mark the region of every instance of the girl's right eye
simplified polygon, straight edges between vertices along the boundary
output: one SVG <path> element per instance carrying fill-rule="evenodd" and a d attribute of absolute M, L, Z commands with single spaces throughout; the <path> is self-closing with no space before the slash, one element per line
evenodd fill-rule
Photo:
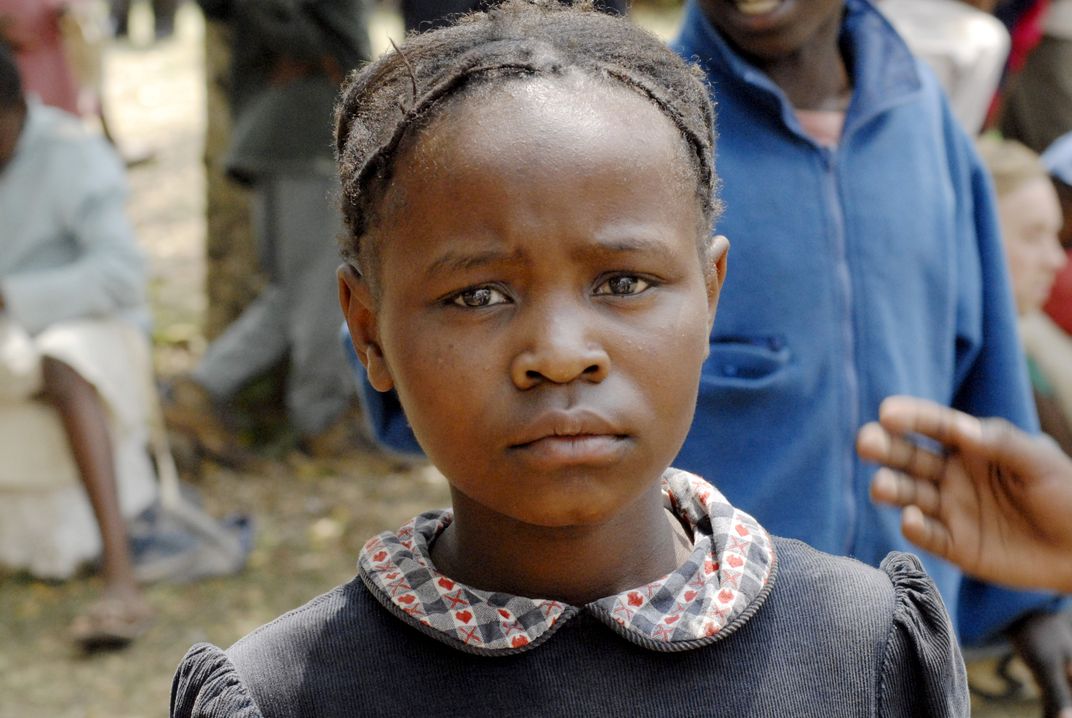
<path fill-rule="evenodd" d="M 482 286 L 464 290 L 454 295 L 449 300 L 452 305 L 467 308 L 478 308 L 502 304 L 509 301 L 503 292 L 493 287 L 487 286 Z"/>

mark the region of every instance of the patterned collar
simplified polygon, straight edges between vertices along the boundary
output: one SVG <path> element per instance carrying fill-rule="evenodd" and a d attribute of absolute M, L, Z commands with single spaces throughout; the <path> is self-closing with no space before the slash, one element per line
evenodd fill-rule
<path fill-rule="evenodd" d="M 770 535 L 749 515 L 734 508 L 715 488 L 695 475 L 671 468 L 662 476 L 665 506 L 690 526 L 695 542 L 690 556 L 677 570 L 651 583 L 577 607 L 547 599 L 536 599 L 470 588 L 438 572 L 429 558 L 429 548 L 454 517 L 450 510 L 425 512 L 394 532 L 385 532 L 367 541 L 359 557 L 359 576 L 375 598 L 404 622 L 445 643 L 466 652 L 487 655 L 506 655 L 528 650 L 550 637 L 563 623 L 584 610 L 633 643 L 655 651 L 674 652 L 705 646 L 733 632 L 761 607 L 773 586 L 777 562 Z"/>

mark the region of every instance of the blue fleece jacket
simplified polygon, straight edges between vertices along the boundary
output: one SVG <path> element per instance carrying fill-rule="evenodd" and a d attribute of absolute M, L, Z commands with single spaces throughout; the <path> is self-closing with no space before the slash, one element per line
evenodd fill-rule
<path fill-rule="evenodd" d="M 847 0 L 840 41 L 852 75 L 854 90 L 839 146 L 825 149 L 804 133 L 783 91 L 727 44 L 692 0 L 673 48 L 705 69 L 717 101 L 717 172 L 723 180 L 726 211 L 716 228 L 731 239 L 730 270 L 722 296 L 693 427 L 675 465 L 710 478 L 732 501 L 751 511 L 775 533 L 799 538 L 824 551 L 852 555 L 875 566 L 892 549 L 911 550 L 900 534 L 897 512 L 872 505 L 867 495 L 872 470 L 854 454 L 854 433 L 864 422 L 875 419 L 882 398 L 901 393 L 925 397 L 979 416 L 1002 416 L 1031 431 L 1038 428 L 1021 352 L 989 180 L 967 136 L 960 130 L 933 75 L 917 61 L 887 22 L 866 0 Z M 956 568 L 932 558 L 925 561 L 968 643 L 985 637 L 1024 612 L 1048 603 L 1047 595 L 1005 591 L 963 578 Z"/>
<path fill-rule="evenodd" d="M 710 479 L 732 502 L 755 514 L 773 533 L 800 539 L 825 552 L 854 556 L 876 566 L 890 550 L 914 550 L 900 535 L 897 512 L 872 505 L 867 491 L 873 469 L 855 457 L 855 431 L 875 417 L 882 398 L 899 393 L 925 397 L 980 416 L 1001 416 L 1030 431 L 1037 429 L 1004 261 L 990 183 L 968 137 L 960 130 L 933 75 L 917 62 L 891 26 L 866 0 L 847 0 L 841 42 L 853 75 L 854 93 L 838 148 L 824 149 L 804 133 L 785 95 L 770 79 L 731 50 L 691 0 L 674 49 L 706 70 L 718 104 L 716 166 L 726 210 L 716 228 L 731 241 L 728 278 L 723 289 L 693 426 L 675 465 Z M 924 564 L 937 583 L 965 643 L 981 641 L 1031 609 L 1053 607 L 1052 595 L 1008 591 L 964 578 L 954 566 L 925 555 Z M 377 436 L 398 452 L 419 452 L 393 395 L 379 395 L 364 382 L 362 394 Z"/>

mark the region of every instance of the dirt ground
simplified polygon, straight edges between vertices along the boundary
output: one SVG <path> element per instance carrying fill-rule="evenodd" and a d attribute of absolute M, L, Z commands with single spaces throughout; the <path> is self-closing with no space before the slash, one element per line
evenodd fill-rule
<path fill-rule="evenodd" d="M 212 513 L 248 512 L 255 518 L 256 544 L 246 570 L 238 576 L 182 586 L 158 585 L 147 588 L 158 618 L 149 633 L 126 651 L 83 658 L 67 642 L 66 628 L 80 606 L 84 606 L 99 589 L 99 580 L 87 575 L 59 585 L 21 576 L 0 575 L 0 718 L 143 718 L 166 715 L 171 674 L 189 645 L 204 640 L 225 646 L 261 623 L 352 577 L 359 546 L 372 534 L 395 526 L 422 509 L 447 504 L 446 485 L 429 472 L 403 467 L 381 457 L 357 453 L 342 460 L 316 462 L 288 453 L 240 472 L 207 464 L 195 482 Z M 106 106 L 119 142 L 128 153 L 151 150 L 155 161 L 132 170 L 130 212 L 151 265 L 157 367 L 162 377 L 189 367 L 202 350 L 204 260 L 203 179 L 200 162 L 204 109 L 201 46 L 203 23 L 194 6 L 182 8 L 177 38 L 148 47 L 148 18 L 138 6 L 133 19 L 133 41 L 110 47 L 106 59 Z M 977 704 L 976 716 L 1022 716 L 1039 714 L 1033 703 Z M 387 35 L 401 36 L 398 18 L 382 11 L 375 20 L 374 45 L 384 48 Z M 677 22 L 674 12 L 640 13 L 640 20 L 665 35 Z"/>

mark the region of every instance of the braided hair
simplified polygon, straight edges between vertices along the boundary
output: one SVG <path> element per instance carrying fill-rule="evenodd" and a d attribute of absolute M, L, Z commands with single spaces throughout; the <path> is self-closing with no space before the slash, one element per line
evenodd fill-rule
<path fill-rule="evenodd" d="M 470 96 L 501 81 L 525 77 L 555 77 L 574 70 L 606 83 L 623 86 L 650 100 L 677 128 L 685 144 L 704 224 L 703 238 L 708 241 L 712 224 L 720 211 L 712 155 L 714 113 L 702 72 L 673 53 L 655 36 L 624 19 L 597 12 L 590 0 L 569 7 L 552 0 L 510 0 L 487 11 L 465 15 L 453 26 L 408 37 L 405 44 L 349 76 L 335 112 L 336 155 L 341 179 L 342 207 L 348 232 L 340 241 L 343 257 L 371 279 L 377 255 L 367 236 L 377 223 L 377 210 L 392 175 L 392 168 L 407 139 L 414 136 L 453 99 Z"/>

